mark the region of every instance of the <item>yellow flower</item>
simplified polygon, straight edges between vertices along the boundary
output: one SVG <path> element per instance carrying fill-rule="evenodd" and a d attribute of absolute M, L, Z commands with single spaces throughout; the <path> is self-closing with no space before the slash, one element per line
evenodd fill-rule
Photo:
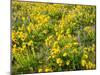
<path fill-rule="evenodd" d="M 78 42 L 74 42 L 73 45 L 76 45 L 74 46 L 78 45 Z"/>
<path fill-rule="evenodd" d="M 71 38 L 72 37 L 71 34 L 68 34 L 68 38 Z"/>
<path fill-rule="evenodd" d="M 89 69 L 92 69 L 92 62 L 89 61 L 88 63 Z"/>
<path fill-rule="evenodd" d="M 23 22 L 25 19 L 25 17 L 22 17 Z"/>
<path fill-rule="evenodd" d="M 62 64 L 62 62 L 61 58 L 57 58 L 56 61 L 57 64 Z"/>
<path fill-rule="evenodd" d="M 51 50 L 52 55 L 53 54 L 59 54 L 60 52 L 58 49 L 54 48 Z"/>
<path fill-rule="evenodd" d="M 84 67 L 86 64 L 86 60 L 82 60 L 81 63 L 82 66 Z"/>
<path fill-rule="evenodd" d="M 92 69 L 96 68 L 96 65 L 89 61 L 86 65 L 86 69 Z"/>
<path fill-rule="evenodd" d="M 89 67 L 87 63 L 86 65 L 86 69 L 89 69 Z"/>
<path fill-rule="evenodd" d="M 49 72 L 49 69 L 45 69 L 45 72 Z"/>
<path fill-rule="evenodd" d="M 88 57 L 88 55 L 87 54 L 83 54 L 83 58 L 87 59 Z"/>
<path fill-rule="evenodd" d="M 59 35 L 57 39 L 58 40 L 62 39 L 61 38 L 61 35 Z"/>
<path fill-rule="evenodd" d="M 27 28 L 27 29 L 30 34 L 31 30 L 30 26 L 27 27 Z"/>
<path fill-rule="evenodd" d="M 52 69 L 47 67 L 45 70 L 45 72 L 49 72 L 53 70 Z"/>
<path fill-rule="evenodd" d="M 87 47 L 84 47 L 84 50 L 87 50 Z"/>
<path fill-rule="evenodd" d="M 26 47 L 26 45 L 23 45 L 22 48 L 25 49 Z"/>
<path fill-rule="evenodd" d="M 83 53 L 87 53 L 88 49 L 87 47 L 84 47 L 83 51 L 85 52 Z"/>
<path fill-rule="evenodd" d="M 70 60 L 68 60 L 67 62 L 66 60 L 66 65 L 69 65 L 70 64 Z"/>
<path fill-rule="evenodd" d="M 57 55 L 52 55 L 52 58 L 55 58 L 56 56 Z"/>
<path fill-rule="evenodd" d="M 93 46 L 92 48 L 92 52 L 94 52 L 95 48 Z"/>
<path fill-rule="evenodd" d="M 39 67 L 38 72 L 42 72 L 44 70 L 40 68 Z"/>
<path fill-rule="evenodd" d="M 66 57 L 67 55 L 66 51 L 63 55 L 63 57 Z"/>
<path fill-rule="evenodd" d="M 96 66 L 95 64 L 92 64 L 92 67 L 93 69 L 97 67 Z"/>
<path fill-rule="evenodd" d="M 15 31 L 12 31 L 12 40 L 15 41 L 15 37 L 16 35 Z"/>
<path fill-rule="evenodd" d="M 27 34 L 26 34 L 21 31 L 22 32 L 17 32 L 18 37 L 23 41 L 27 38 Z"/>
<path fill-rule="evenodd" d="M 28 43 L 28 46 L 31 46 L 33 42 L 31 39 Z"/>
<path fill-rule="evenodd" d="M 77 39 L 77 37 L 74 37 L 73 40 L 76 41 Z"/>
<path fill-rule="evenodd" d="M 12 50 L 13 53 L 16 53 L 17 48 L 16 50 L 16 44 L 14 44 Z"/>
<path fill-rule="evenodd" d="M 16 48 L 16 44 L 15 45 L 14 43 L 13 48 Z"/>

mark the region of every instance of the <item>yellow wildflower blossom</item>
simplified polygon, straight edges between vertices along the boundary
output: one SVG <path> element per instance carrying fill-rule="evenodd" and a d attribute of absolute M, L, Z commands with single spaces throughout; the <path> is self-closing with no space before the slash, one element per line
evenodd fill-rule
<path fill-rule="evenodd" d="M 70 60 L 68 60 L 67 62 L 66 60 L 66 65 L 69 65 L 70 64 Z"/>
<path fill-rule="evenodd" d="M 89 61 L 88 63 L 89 69 L 92 69 L 92 62 Z"/>
<path fill-rule="evenodd" d="M 78 45 L 78 42 L 74 42 L 73 45 Z"/>
<path fill-rule="evenodd" d="M 44 70 L 40 68 L 39 67 L 38 72 L 42 72 Z"/>
<path fill-rule="evenodd" d="M 83 54 L 83 59 L 87 59 L 88 57 L 88 55 L 87 54 Z"/>
<path fill-rule="evenodd" d="M 16 49 L 16 44 L 14 44 L 12 50 L 13 53 L 16 53 L 17 47 Z"/>
<path fill-rule="evenodd" d="M 33 42 L 31 39 L 28 43 L 28 46 L 31 46 Z"/>
<path fill-rule="evenodd" d="M 22 17 L 23 22 L 25 19 L 25 17 Z"/>
<path fill-rule="evenodd" d="M 67 55 L 66 51 L 64 54 L 63 52 L 63 57 L 66 57 Z"/>
<path fill-rule="evenodd" d="M 68 34 L 68 38 L 71 38 L 73 36 L 70 34 Z"/>
<path fill-rule="evenodd" d="M 61 35 L 59 35 L 57 39 L 58 40 L 62 39 L 61 38 Z"/>
<path fill-rule="evenodd" d="M 91 50 L 93 51 L 91 52 L 94 52 L 95 48 L 93 46 Z"/>
<path fill-rule="evenodd" d="M 82 66 L 84 67 L 86 64 L 86 60 L 82 60 L 81 63 Z"/>
<path fill-rule="evenodd" d="M 26 47 L 26 45 L 22 45 L 22 48 L 25 49 Z"/>
<path fill-rule="evenodd" d="M 45 70 L 45 72 L 49 72 L 53 70 L 52 69 L 47 67 Z"/>
<path fill-rule="evenodd" d="M 62 62 L 61 58 L 57 58 L 56 61 L 57 64 L 62 64 Z"/>

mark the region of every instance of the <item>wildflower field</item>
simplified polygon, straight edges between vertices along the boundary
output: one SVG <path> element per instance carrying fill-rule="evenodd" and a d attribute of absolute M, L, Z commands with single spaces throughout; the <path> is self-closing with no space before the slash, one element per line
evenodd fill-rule
<path fill-rule="evenodd" d="M 60 4 L 46 3 L 26 2 L 19 2 L 15 0 L 13 0 L 12 3 L 12 12 L 11 16 L 12 22 L 11 26 L 12 36 L 11 34 L 12 40 L 12 74 L 20 74 L 27 73 L 56 72 L 66 71 L 85 70 L 91 70 L 96 68 L 96 27 L 96 8 L 95 6 L 67 4 Z"/>

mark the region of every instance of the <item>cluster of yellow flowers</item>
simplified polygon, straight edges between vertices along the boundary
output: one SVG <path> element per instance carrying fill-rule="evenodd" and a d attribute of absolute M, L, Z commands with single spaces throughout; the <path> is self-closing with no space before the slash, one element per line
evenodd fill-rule
<path fill-rule="evenodd" d="M 12 71 L 14 74 L 21 73 L 29 73 L 46 72 L 63 71 L 72 70 L 95 69 L 96 67 L 96 59 L 95 34 L 95 24 L 96 26 L 95 19 L 96 21 L 95 16 L 96 10 L 95 6 L 78 5 L 58 4 L 47 3 L 23 2 L 19 2 L 15 0 L 13 0 L 12 3 L 12 66 Z"/>
<path fill-rule="evenodd" d="M 56 63 L 60 66 L 61 66 L 63 62 L 61 58 L 57 58 L 56 61 Z"/>
<path fill-rule="evenodd" d="M 52 69 L 47 67 L 44 69 L 45 72 L 52 72 Z M 43 72 L 43 69 L 41 67 L 40 69 L 39 67 L 38 72 Z"/>
<path fill-rule="evenodd" d="M 95 62 L 96 60 L 91 58 L 91 57 L 88 56 L 91 55 L 91 56 L 94 55 L 92 56 L 96 58 L 96 56 L 94 52 L 95 52 L 95 45 L 93 44 L 92 46 L 87 48 L 87 47 L 84 48 L 84 52 L 82 58 L 81 63 L 83 67 L 86 67 L 86 69 L 94 69 L 96 66 Z M 89 59 L 91 60 L 88 60 Z"/>

